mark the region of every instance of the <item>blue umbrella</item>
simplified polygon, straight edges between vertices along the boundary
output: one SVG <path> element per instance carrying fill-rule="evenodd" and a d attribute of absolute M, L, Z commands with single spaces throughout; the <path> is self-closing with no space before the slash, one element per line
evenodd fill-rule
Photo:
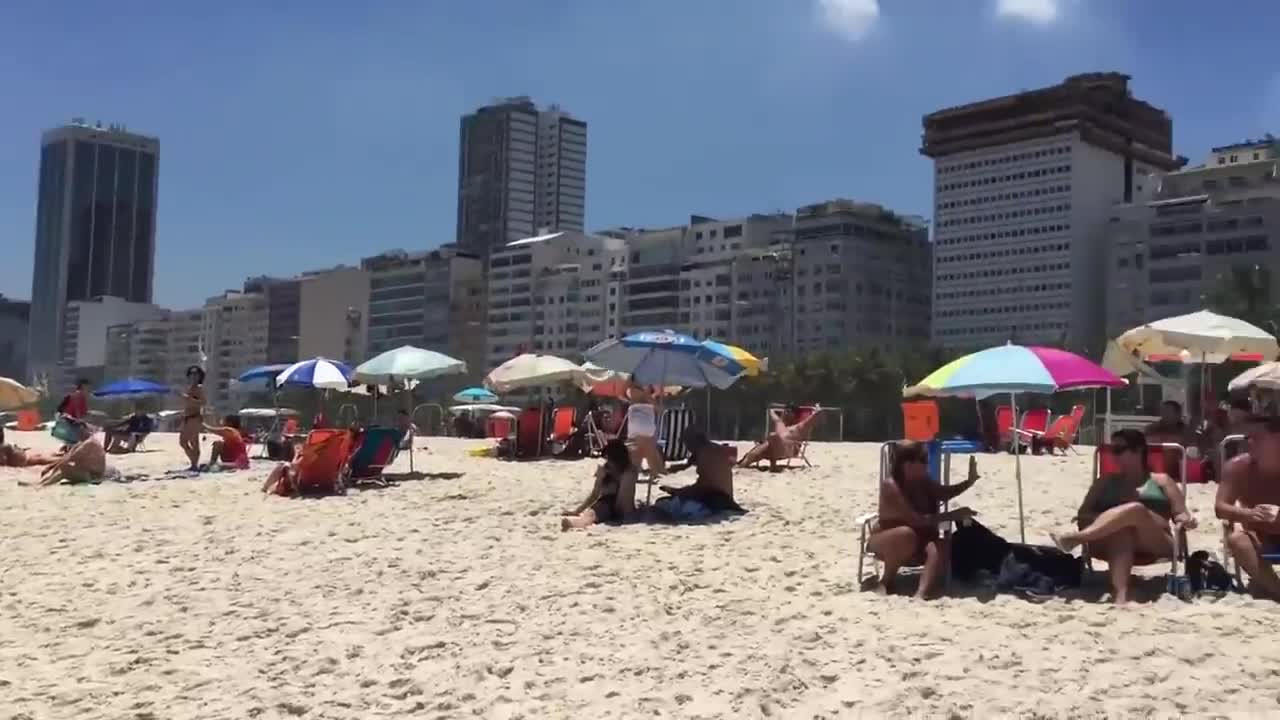
<path fill-rule="evenodd" d="M 242 373 L 236 380 L 241 383 L 262 382 L 269 384 L 284 370 L 291 366 L 287 363 L 279 364 L 266 365 L 253 368 Z"/>
<path fill-rule="evenodd" d="M 166 394 L 170 392 L 170 387 L 149 380 L 134 378 L 127 378 L 109 384 L 99 388 L 92 393 L 95 397 L 105 398 L 112 397 L 139 397 L 151 395 Z"/>
<path fill-rule="evenodd" d="M 276 384 L 282 386 L 288 385 L 319 388 L 320 389 L 343 389 L 349 386 L 353 372 L 352 368 L 341 362 L 322 358 L 315 358 L 311 360 L 302 361 L 289 366 L 276 376 Z"/>
<path fill-rule="evenodd" d="M 587 360 L 607 369 L 628 374 L 640 385 L 699 387 L 711 386 L 722 389 L 730 386 L 745 369 L 734 357 L 714 351 L 692 337 L 671 331 L 635 333 L 618 340 L 607 340 L 585 352 Z"/>
<path fill-rule="evenodd" d="M 488 404 L 495 403 L 499 399 L 497 395 L 482 387 L 473 387 L 462 390 L 453 396 L 454 400 L 459 403 L 482 404 Z"/>

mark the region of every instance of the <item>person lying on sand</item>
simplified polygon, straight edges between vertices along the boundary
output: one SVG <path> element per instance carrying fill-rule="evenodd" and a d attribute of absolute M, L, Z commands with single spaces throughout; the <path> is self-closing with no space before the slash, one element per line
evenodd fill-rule
<path fill-rule="evenodd" d="M 1232 555 L 1251 579 L 1253 593 L 1280 601 L 1280 580 L 1270 563 L 1263 560 L 1262 554 L 1280 553 L 1280 523 L 1274 506 L 1280 506 L 1280 417 L 1257 418 L 1247 425 L 1248 452 L 1236 456 L 1226 462 L 1215 500 L 1215 513 L 1218 518 L 1237 524 L 1228 536 L 1227 545 Z"/>
<path fill-rule="evenodd" d="M 55 454 L 48 455 L 26 450 L 13 445 L 0 445 L 0 466 L 21 467 L 48 465 L 58 461 L 59 456 Z"/>
<path fill-rule="evenodd" d="M 240 418 L 236 415 L 226 415 L 221 426 L 204 425 L 205 432 L 216 435 L 220 438 L 211 444 L 211 453 L 208 466 L 212 466 L 217 463 L 234 467 L 238 469 L 247 469 L 250 465 L 247 445 L 240 429 Z"/>
<path fill-rule="evenodd" d="M 71 483 L 89 483 L 103 481 L 117 472 L 106 463 L 106 454 L 102 445 L 91 438 L 77 444 L 45 468 L 37 485 L 42 486 L 53 485 L 65 480 Z"/>
<path fill-rule="evenodd" d="M 821 406 L 815 405 L 812 413 L 797 423 L 799 408 L 794 406 L 789 407 L 784 410 L 770 409 L 769 413 L 774 426 L 773 432 L 767 435 L 765 441 L 758 444 L 745 454 L 738 462 L 738 467 L 750 467 L 765 459 L 769 461 L 771 471 L 778 471 L 778 462 L 798 456 L 800 445 L 807 431 L 821 411 Z"/>
<path fill-rule="evenodd" d="M 1169 526 L 1170 519 L 1182 527 L 1194 530 L 1196 523 L 1188 511 L 1184 497 L 1175 481 L 1166 474 L 1151 472 L 1148 465 L 1148 446 L 1144 433 L 1136 429 L 1123 429 L 1112 434 L 1110 449 L 1119 467 L 1119 472 L 1096 479 L 1078 509 L 1077 520 L 1080 531 L 1049 534 L 1057 547 L 1065 552 L 1087 543 L 1091 556 L 1107 561 L 1115 604 L 1124 604 L 1130 600 L 1131 571 L 1135 562 L 1146 564 L 1174 556 L 1174 542 Z"/>
<path fill-rule="evenodd" d="M 677 471 L 691 466 L 696 468 L 696 478 L 693 484 L 681 487 L 662 485 L 660 489 L 673 497 L 698 501 L 712 511 L 730 510 L 742 513 L 742 508 L 734 501 L 733 474 L 736 449 L 730 446 L 711 442 L 701 430 L 686 431 L 685 444 L 691 455 L 687 466 L 671 469 Z"/>
<path fill-rule="evenodd" d="M 941 486 L 930 478 L 928 468 L 928 453 L 922 443 L 905 442 L 898 445 L 893 458 L 890 475 L 880 486 L 878 526 L 868 540 L 868 547 L 884 564 L 883 573 L 877 584 L 876 592 L 888 593 L 900 567 L 906 564 L 921 564 L 923 569 L 915 597 L 919 599 L 931 598 L 943 576 L 949 559 L 948 547 L 939 530 L 939 524 L 950 521 L 962 521 L 974 515 L 973 511 L 965 507 L 939 513 L 941 505 L 960 495 L 972 487 L 978 479 L 976 459 L 970 455 L 968 479 L 955 485 Z"/>
<path fill-rule="evenodd" d="M 597 468 L 592 489 L 584 502 L 573 511 L 561 517 L 561 530 L 584 529 L 597 522 L 620 522 L 629 519 L 635 511 L 635 487 L 639 468 L 633 462 L 626 444 L 618 439 L 605 444 L 601 457 L 606 461 Z"/>

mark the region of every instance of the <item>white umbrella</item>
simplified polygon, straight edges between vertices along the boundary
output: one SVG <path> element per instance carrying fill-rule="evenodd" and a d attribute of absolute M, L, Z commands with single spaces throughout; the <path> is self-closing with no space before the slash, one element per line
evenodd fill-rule
<path fill-rule="evenodd" d="M 382 353 L 356 367 L 352 378 L 359 383 L 378 385 L 395 385 L 407 380 L 422 380 L 452 374 L 459 374 L 467 372 L 466 362 L 441 353 L 408 345 L 405 345 Z"/>
<path fill-rule="evenodd" d="M 1272 334 L 1247 322 L 1208 311 L 1199 312 L 1162 319 L 1130 330 L 1121 335 L 1116 342 L 1126 353 L 1135 353 L 1143 359 L 1159 356 L 1177 356 L 1187 363 L 1220 364 L 1235 355 L 1260 355 L 1265 360 L 1274 359 L 1280 352 L 1280 346 Z"/>
<path fill-rule="evenodd" d="M 1275 390 L 1280 390 L 1280 362 L 1271 361 L 1245 371 L 1229 382 L 1228 390 L 1233 392 L 1253 387 Z"/>
<path fill-rule="evenodd" d="M 509 360 L 493 370 L 484 380 L 484 386 L 492 391 L 501 394 L 521 388 L 551 385 L 563 382 L 579 382 L 585 373 L 580 366 L 558 356 L 525 353 Z"/>
<path fill-rule="evenodd" d="M 0 410 L 11 410 L 35 403 L 40 399 L 40 393 L 15 380 L 5 377 L 0 377 Z"/>

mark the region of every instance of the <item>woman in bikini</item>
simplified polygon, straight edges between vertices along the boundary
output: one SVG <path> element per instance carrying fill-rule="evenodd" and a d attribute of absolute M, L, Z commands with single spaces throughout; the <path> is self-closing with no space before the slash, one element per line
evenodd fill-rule
<path fill-rule="evenodd" d="M 186 376 L 190 384 L 187 390 L 183 393 L 184 411 L 179 438 L 180 446 L 190 461 L 190 470 L 194 471 L 198 470 L 200 455 L 200 434 L 203 428 L 203 415 L 206 398 L 203 386 L 205 374 L 202 368 L 193 365 L 187 369 Z"/>
<path fill-rule="evenodd" d="M 1148 563 L 1173 557 L 1175 547 L 1168 521 L 1188 529 L 1194 529 L 1197 523 L 1189 514 L 1184 497 L 1176 482 L 1166 474 L 1150 472 L 1148 461 L 1148 444 L 1144 433 L 1135 429 L 1123 429 L 1112 434 L 1110 448 L 1119 468 L 1118 472 L 1096 479 L 1086 495 L 1077 514 L 1078 531 L 1050 535 L 1056 545 L 1065 552 L 1088 543 L 1091 556 L 1107 561 L 1115 604 L 1128 603 L 1130 596 L 1130 574 L 1134 563 Z"/>
<path fill-rule="evenodd" d="M 58 461 L 59 455 L 43 454 L 23 449 L 13 445 L 3 444 L 0 448 L 0 466 L 23 467 L 49 465 Z"/>
<path fill-rule="evenodd" d="M 564 515 L 561 520 L 561 530 L 584 529 L 597 522 L 620 522 L 628 519 L 635 509 L 635 488 L 638 468 L 633 464 L 630 452 L 621 440 L 613 440 L 604 446 L 602 453 L 605 463 L 598 467 L 592 489 L 585 501 L 573 511 Z"/>
<path fill-rule="evenodd" d="M 889 476 L 880 485 L 878 525 L 868 541 L 868 547 L 885 565 L 875 590 L 883 595 L 889 593 L 899 568 L 907 564 L 924 566 L 915 597 L 919 599 L 930 599 L 944 576 L 949 557 L 948 547 L 939 530 L 941 523 L 965 520 L 975 513 L 965 506 L 946 512 L 940 512 L 942 504 L 948 502 L 971 488 L 978 479 L 976 460 L 970 455 L 968 478 L 963 482 L 953 485 L 940 486 L 929 475 L 928 452 L 921 443 L 905 442 L 898 445 L 894 454 Z"/>
<path fill-rule="evenodd" d="M 655 403 L 655 390 L 635 384 L 634 382 L 627 390 L 628 407 L 625 421 L 627 444 L 632 454 L 632 462 L 638 473 L 642 464 L 647 460 L 649 472 L 654 475 L 661 475 L 665 470 L 665 459 L 657 441 L 659 411 Z"/>

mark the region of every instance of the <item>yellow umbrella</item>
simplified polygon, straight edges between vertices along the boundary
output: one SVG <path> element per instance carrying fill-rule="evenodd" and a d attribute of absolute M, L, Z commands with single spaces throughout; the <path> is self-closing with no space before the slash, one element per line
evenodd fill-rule
<path fill-rule="evenodd" d="M 768 358 L 762 360 L 743 348 L 715 341 L 707 340 L 702 344 L 714 351 L 727 356 L 745 368 L 743 374 L 749 376 L 756 376 L 768 370 Z"/>

